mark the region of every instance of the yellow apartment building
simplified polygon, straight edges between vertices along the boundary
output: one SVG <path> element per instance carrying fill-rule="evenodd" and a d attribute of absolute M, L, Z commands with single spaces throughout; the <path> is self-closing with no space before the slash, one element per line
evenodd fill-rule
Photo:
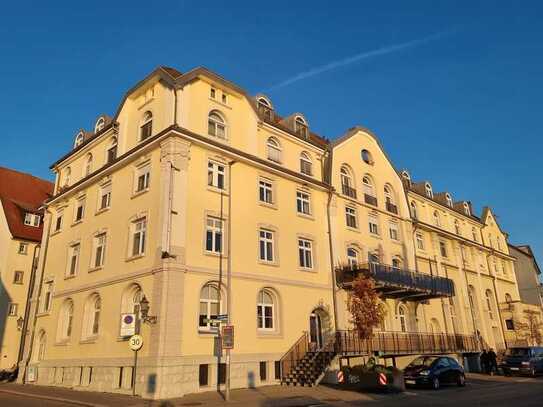
<path fill-rule="evenodd" d="M 21 340 L 25 341 L 29 339 L 28 335 L 22 338 L 21 331 L 30 332 L 25 329 L 28 323 L 25 313 L 27 308 L 28 293 L 33 281 L 34 270 L 38 258 L 42 233 L 42 220 L 43 214 L 40 208 L 42 202 L 51 196 L 54 187 L 51 183 L 28 174 L 0 167 L 0 320 L 0 370 L 9 369 L 17 365 L 21 357 L 20 350 Z"/>
<path fill-rule="evenodd" d="M 485 308 L 485 290 L 490 290 L 491 305 L 507 294 L 519 298 L 505 237 L 489 209 L 479 218 L 417 191 L 407 176 L 396 171 L 373 133 L 357 126 L 332 143 L 312 132 L 308 119 L 300 112 L 281 117 L 266 95 L 249 96 L 243 89 L 202 67 L 183 74 L 172 68 L 159 67 L 126 93 L 113 117 L 99 116 L 92 131 L 81 130 L 75 135 L 74 148 L 51 166 L 56 178 L 54 196 L 45 203 L 44 233 L 30 310 L 32 339 L 26 343 L 21 368 L 25 382 L 100 391 L 133 392 L 147 398 L 165 398 L 222 388 L 228 375 L 214 320 L 224 314 L 235 327 L 235 344 L 231 354 L 230 379 L 233 388 L 252 387 L 281 382 L 315 385 L 334 358 L 366 355 L 370 351 L 337 339 L 340 332 L 353 336 L 345 304 L 351 276 L 337 268 L 350 263 L 352 271 L 365 266 L 374 273 L 388 313 L 380 333 L 383 340 L 417 334 L 417 340 L 430 340 L 434 347 L 386 348 L 386 357 L 404 356 L 425 350 L 472 355 L 479 349 L 465 344 L 478 335 L 497 348 L 503 341 L 503 327 L 497 310 Z M 134 373 L 134 355 L 127 342 L 133 332 L 141 334 L 144 342 Z M 317 363 L 310 372 L 298 372 L 293 368 L 305 359 Z M 459 253 L 469 247 L 472 262 L 458 260 Z M 431 219 L 433 209 L 440 213 L 444 222 L 436 226 Z M 440 250 L 441 238 L 451 246 L 445 257 Z M 417 246 L 418 233 L 424 233 L 425 246 Z M 462 225 L 462 235 L 454 231 L 455 219 Z M 477 290 L 469 302 L 469 286 Z M 454 302 L 456 315 L 449 308 Z"/>

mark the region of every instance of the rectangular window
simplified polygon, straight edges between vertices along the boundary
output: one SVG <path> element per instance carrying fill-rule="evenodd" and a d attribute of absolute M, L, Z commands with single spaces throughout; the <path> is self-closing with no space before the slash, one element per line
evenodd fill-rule
<path fill-rule="evenodd" d="M 23 278 L 24 274 L 23 271 L 15 271 L 14 274 L 14 278 L 13 283 L 16 284 L 23 284 Z"/>
<path fill-rule="evenodd" d="M 262 228 L 259 232 L 259 244 L 260 260 L 268 262 L 274 262 L 274 249 L 273 232 Z"/>
<path fill-rule="evenodd" d="M 206 251 L 218 254 L 222 252 L 223 223 L 220 218 L 211 217 L 207 217 L 206 222 Z"/>
<path fill-rule="evenodd" d="M 227 95 L 223 93 L 222 96 L 222 103 L 226 104 L 227 102 Z"/>
<path fill-rule="evenodd" d="M 378 221 L 376 216 L 370 215 L 368 219 L 369 228 L 369 232 L 373 234 L 378 235 L 379 234 Z"/>
<path fill-rule="evenodd" d="M 67 275 L 70 276 L 75 276 L 78 270 L 79 260 L 80 248 L 80 244 L 75 244 L 69 248 L 69 258 L 68 271 Z"/>
<path fill-rule="evenodd" d="M 96 268 L 103 266 L 105 257 L 106 237 L 106 233 L 101 234 L 94 237 L 94 256 L 93 267 Z"/>
<path fill-rule="evenodd" d="M 261 361 L 259 365 L 260 375 L 260 381 L 266 381 L 267 379 L 267 362 L 265 361 Z"/>
<path fill-rule="evenodd" d="M 150 184 L 150 171 L 151 169 L 149 164 L 145 166 L 137 169 L 136 174 L 136 188 L 135 193 L 140 192 L 148 189 Z"/>
<path fill-rule="evenodd" d="M 21 254 L 27 254 L 28 250 L 28 244 L 26 243 L 21 243 L 19 244 L 18 253 Z"/>
<path fill-rule="evenodd" d="M 399 236 L 398 225 L 395 223 L 389 223 L 389 233 L 390 239 L 397 241 L 399 240 Z"/>
<path fill-rule="evenodd" d="M 210 97 L 214 99 L 215 99 L 216 95 L 216 90 L 213 88 L 211 88 L 210 91 Z"/>
<path fill-rule="evenodd" d="M 279 361 L 275 361 L 274 364 L 274 368 L 275 372 L 274 376 L 276 380 L 280 380 L 281 378 L 281 362 Z"/>
<path fill-rule="evenodd" d="M 24 224 L 28 226 L 39 227 L 40 223 L 40 216 L 32 213 L 27 213 L 29 212 L 25 213 Z"/>
<path fill-rule="evenodd" d="M 116 159 L 117 155 L 117 145 L 115 144 L 114 146 L 110 147 L 107 151 L 107 164 L 108 164 L 112 162 Z"/>
<path fill-rule="evenodd" d="M 133 222 L 132 227 L 133 231 L 132 244 L 132 256 L 144 255 L 145 250 L 146 240 L 146 219 L 144 218 Z"/>
<path fill-rule="evenodd" d="M 111 184 L 107 184 L 109 185 L 102 186 L 100 189 L 100 193 L 99 210 L 103 210 L 110 207 L 111 201 L 111 193 L 112 189 Z"/>
<path fill-rule="evenodd" d="M 150 120 L 146 122 L 146 123 L 142 125 L 140 130 L 141 140 L 145 140 L 146 139 L 152 135 L 152 120 Z"/>
<path fill-rule="evenodd" d="M 505 321 L 507 330 L 514 330 L 514 321 L 511 319 L 506 319 Z"/>
<path fill-rule="evenodd" d="M 298 239 L 299 257 L 299 263 L 300 267 L 310 269 L 313 267 L 312 256 L 312 241 L 305 239 Z"/>
<path fill-rule="evenodd" d="M 44 299 L 42 307 L 42 311 L 44 312 L 48 312 L 49 311 L 51 307 L 52 293 L 52 282 L 48 282 L 44 284 L 44 290 L 45 288 L 44 295 Z"/>
<path fill-rule="evenodd" d="M 424 250 L 424 239 L 422 234 L 417 232 L 416 237 L 417 248 L 421 250 Z"/>
<path fill-rule="evenodd" d="M 439 243 L 440 253 L 442 257 L 448 257 L 447 254 L 447 249 L 446 242 L 444 241 L 440 241 Z"/>
<path fill-rule="evenodd" d="M 63 211 L 60 211 L 58 212 L 57 213 L 55 227 L 55 231 L 60 231 L 62 227 Z"/>
<path fill-rule="evenodd" d="M 76 205 L 75 222 L 81 221 L 83 218 L 84 214 L 85 202 L 85 198 L 80 198 L 79 200 L 78 198 Z"/>
<path fill-rule="evenodd" d="M 349 227 L 353 228 L 357 228 L 357 218 L 356 209 L 355 209 L 351 207 L 346 207 L 345 209 L 346 221 L 346 225 Z"/>
<path fill-rule="evenodd" d="M 225 173 L 225 166 L 209 160 L 208 165 L 208 185 L 220 189 L 224 189 Z"/>
<path fill-rule="evenodd" d="M 226 380 L 226 363 L 219 363 L 218 366 L 218 384 L 225 384 Z"/>
<path fill-rule="evenodd" d="M 259 198 L 261 202 L 264 202 L 269 204 L 273 204 L 273 189 L 272 182 L 267 180 L 260 180 L 259 183 Z"/>
<path fill-rule="evenodd" d="M 309 215 L 310 213 L 310 195 L 307 193 L 299 191 L 298 190 L 296 194 L 297 196 L 297 209 L 298 213 L 306 214 Z"/>
<path fill-rule="evenodd" d="M 208 386 L 209 372 L 209 365 L 207 364 L 200 364 L 199 367 L 199 386 Z"/>
<path fill-rule="evenodd" d="M 8 315 L 11 316 L 17 316 L 17 314 L 18 304 L 14 303 L 10 303 L 9 306 L 8 311 Z"/>

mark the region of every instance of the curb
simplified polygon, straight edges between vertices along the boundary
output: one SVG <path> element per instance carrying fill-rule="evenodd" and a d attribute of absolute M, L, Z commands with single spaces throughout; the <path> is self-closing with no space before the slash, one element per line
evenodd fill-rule
<path fill-rule="evenodd" d="M 33 398 L 48 400 L 66 403 L 82 406 L 89 407 L 109 407 L 102 404 L 98 404 L 69 399 L 43 395 L 31 393 L 19 392 L 17 391 L 0 389 L 0 392 L 5 393 Z"/>

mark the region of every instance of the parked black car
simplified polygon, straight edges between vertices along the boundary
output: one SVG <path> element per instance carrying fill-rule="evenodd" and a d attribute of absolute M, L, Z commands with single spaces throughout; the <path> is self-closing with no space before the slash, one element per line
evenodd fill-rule
<path fill-rule="evenodd" d="M 505 375 L 510 375 L 515 373 L 535 376 L 539 373 L 543 372 L 543 347 L 514 347 L 506 350 L 505 354 L 500 365 Z"/>
<path fill-rule="evenodd" d="M 429 386 L 437 391 L 443 384 L 454 384 L 461 386 L 465 386 L 465 375 L 463 367 L 453 358 L 445 356 L 420 356 L 411 362 L 404 370 L 404 377 L 406 386 Z"/>

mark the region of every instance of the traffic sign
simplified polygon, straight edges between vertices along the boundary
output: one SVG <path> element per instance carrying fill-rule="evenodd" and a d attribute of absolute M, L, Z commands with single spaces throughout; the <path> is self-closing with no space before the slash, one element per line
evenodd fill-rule
<path fill-rule="evenodd" d="M 342 371 L 338 371 L 337 374 L 337 380 L 339 383 L 343 383 L 344 381 L 344 373 Z"/>
<path fill-rule="evenodd" d="M 129 340 L 129 345 L 132 351 L 138 351 L 143 345 L 143 339 L 141 335 L 136 335 L 138 334 L 131 336 Z"/>
<path fill-rule="evenodd" d="M 234 326 L 232 325 L 226 325 L 222 327 L 222 332 L 221 336 L 222 340 L 222 348 L 225 349 L 233 349 L 234 347 Z"/>
<path fill-rule="evenodd" d="M 121 330 L 120 335 L 123 337 L 131 336 L 135 334 L 136 326 L 136 315 L 133 313 L 125 313 L 121 314 Z"/>

